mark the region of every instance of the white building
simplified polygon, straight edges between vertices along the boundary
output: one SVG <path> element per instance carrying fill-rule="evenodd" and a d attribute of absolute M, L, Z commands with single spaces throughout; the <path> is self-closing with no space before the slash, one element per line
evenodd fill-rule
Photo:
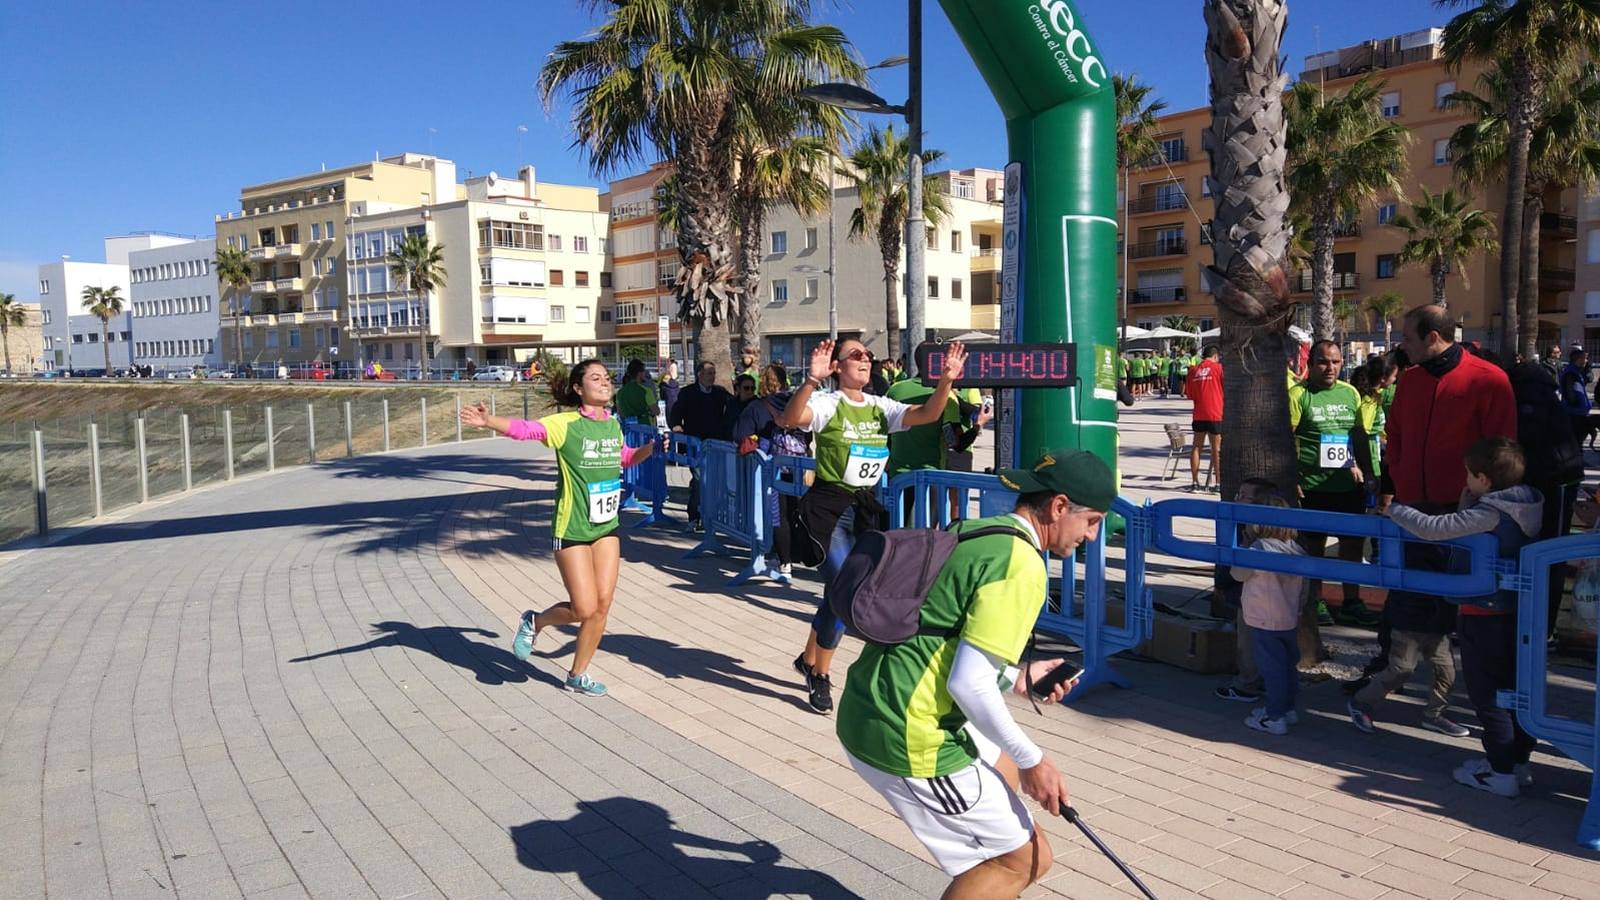
<path fill-rule="evenodd" d="M 103 368 L 106 364 L 101 321 L 90 313 L 81 296 L 86 287 L 118 288 L 125 303 L 130 294 L 124 239 L 106 239 L 106 253 L 108 260 L 118 257 L 114 262 L 83 262 L 64 257 L 58 262 L 38 266 L 39 293 L 43 319 L 45 353 L 42 368 L 47 370 L 88 369 Z M 109 319 L 105 329 L 110 341 L 110 365 L 115 369 L 131 366 L 131 326 L 127 312 Z"/>
<path fill-rule="evenodd" d="M 215 238 L 177 240 L 128 254 L 132 301 L 133 361 L 139 365 L 152 367 L 158 375 L 170 371 L 189 370 L 197 366 L 212 368 L 221 365 L 217 295 L 218 281 L 212 270 L 215 247 Z"/>

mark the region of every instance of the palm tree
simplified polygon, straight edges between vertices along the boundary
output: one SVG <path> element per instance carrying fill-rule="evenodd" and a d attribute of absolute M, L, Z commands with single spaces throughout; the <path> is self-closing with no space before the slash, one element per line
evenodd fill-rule
<path fill-rule="evenodd" d="M 1287 104 L 1289 170 L 1287 176 L 1293 210 L 1306 219 L 1312 250 L 1313 335 L 1318 340 L 1332 339 L 1334 330 L 1333 293 L 1335 227 L 1342 221 L 1353 221 L 1363 205 L 1381 191 L 1401 196 L 1400 174 L 1405 171 L 1408 134 L 1402 126 L 1383 117 L 1380 101 L 1385 82 L 1368 76 L 1357 80 L 1344 94 L 1330 97 L 1312 82 L 1302 81 L 1295 84 Z"/>
<path fill-rule="evenodd" d="M 1340 297 L 1332 303 L 1332 315 L 1338 335 L 1338 341 L 1341 348 L 1347 347 L 1349 340 L 1349 325 L 1358 318 L 1361 307 L 1360 302 L 1348 297 Z"/>
<path fill-rule="evenodd" d="M 1466 198 L 1449 188 L 1435 195 L 1424 186 L 1422 201 L 1413 204 L 1413 216 L 1397 215 L 1390 224 L 1406 232 L 1408 239 L 1398 255 L 1399 264 L 1425 264 L 1429 267 L 1435 305 L 1447 308 L 1446 277 L 1452 269 L 1459 270 L 1464 288 L 1471 288 L 1464 260 L 1480 252 L 1491 252 L 1497 247 L 1493 223 L 1485 211 L 1469 208 Z"/>
<path fill-rule="evenodd" d="M 811 0 L 587 0 L 590 10 L 605 9 L 606 21 L 583 39 L 560 42 L 540 70 L 540 89 L 547 105 L 558 91 L 572 94 L 575 102 L 571 127 L 595 172 L 667 158 L 674 162 L 677 179 L 679 226 L 676 233 L 682 266 L 676 287 L 680 318 L 691 326 L 701 357 L 731 372 L 731 350 L 727 319 L 739 312 L 741 292 L 734 253 L 737 118 L 742 99 L 764 97 L 798 98 L 800 90 L 815 83 L 859 78 L 863 71 L 837 27 L 810 24 Z"/>
<path fill-rule="evenodd" d="M 1205 0 L 1206 58 L 1210 75 L 1211 123 L 1203 136 L 1216 203 L 1213 231 L 1214 265 L 1205 267 L 1202 275 L 1218 301 L 1225 388 L 1225 440 L 1221 471 L 1223 497 L 1233 497 L 1244 478 L 1261 477 L 1284 486 L 1296 483 L 1295 452 L 1290 430 L 1282 361 L 1287 359 L 1286 332 L 1294 305 L 1290 296 L 1288 251 L 1290 235 L 1285 219 L 1288 202 L 1284 168 L 1286 137 L 1282 93 L 1283 69 L 1282 42 L 1288 12 L 1285 0 Z"/>
<path fill-rule="evenodd" d="M 246 252 L 240 248 L 229 246 L 218 248 L 215 255 L 214 268 L 222 288 L 232 296 L 232 311 L 236 348 L 235 365 L 244 366 L 241 313 L 241 295 L 246 295 L 252 279 L 251 267 Z"/>
<path fill-rule="evenodd" d="M 1523 335 L 1522 322 L 1536 320 L 1537 293 L 1523 297 L 1521 271 L 1523 260 L 1519 241 L 1524 240 L 1531 145 L 1548 87 L 1561 83 L 1576 58 L 1600 56 L 1600 3 L 1590 0 L 1439 0 L 1440 4 L 1455 7 L 1472 6 L 1446 23 L 1442 42 L 1443 58 L 1455 68 L 1467 60 L 1502 61 L 1505 75 L 1505 203 L 1500 232 L 1505 239 L 1501 247 L 1500 280 L 1504 334 L 1500 351 L 1509 359 L 1525 348 L 1530 359 L 1537 335 Z M 1528 317 L 1521 308 L 1532 306 L 1534 314 Z"/>
<path fill-rule="evenodd" d="M 885 290 L 885 332 L 890 356 L 898 355 L 900 348 L 900 329 L 896 291 L 909 200 L 905 176 L 910 160 L 909 140 L 895 133 L 892 125 L 882 130 L 873 125 L 837 173 L 851 182 L 858 194 L 859 204 L 851 213 L 848 233 L 851 239 L 863 239 L 869 234 L 875 235 L 882 261 Z M 949 210 L 945 196 L 937 189 L 937 178 L 924 176 L 923 215 L 930 227 L 937 227 Z M 924 172 L 944 155 L 941 150 L 924 150 L 922 156 Z"/>
<path fill-rule="evenodd" d="M 1171 314 L 1162 319 L 1165 326 L 1177 330 L 1193 333 L 1197 331 L 1198 324 L 1194 318 L 1185 314 Z M 1182 352 L 1189 352 L 1193 349 L 1194 340 L 1186 338 L 1175 339 L 1175 348 Z"/>
<path fill-rule="evenodd" d="M 1157 139 L 1160 127 L 1159 114 L 1168 106 L 1164 100 L 1148 100 L 1154 86 L 1138 83 L 1137 76 L 1114 73 L 1112 81 L 1118 127 L 1115 149 L 1118 168 L 1122 175 L 1123 219 L 1122 224 L 1123 244 L 1118 348 L 1128 324 L 1128 292 L 1129 236 L 1130 168 L 1161 153 L 1161 146 Z"/>
<path fill-rule="evenodd" d="M 105 364 L 105 372 L 108 377 L 113 374 L 109 349 L 109 321 L 123 312 L 124 299 L 120 295 L 120 287 L 114 285 L 106 288 L 88 286 L 83 289 L 81 296 L 83 304 L 89 313 L 99 319 L 102 325 L 102 342 Z"/>
<path fill-rule="evenodd" d="M 1390 290 L 1366 299 L 1365 308 L 1367 313 L 1382 322 L 1384 334 L 1384 344 L 1387 350 L 1392 350 L 1392 325 L 1405 309 L 1405 297 L 1397 291 Z"/>
<path fill-rule="evenodd" d="M 1551 187 L 1594 182 L 1600 175 L 1600 71 L 1588 63 L 1562 79 L 1549 82 L 1540 102 L 1533 135 L 1529 143 L 1521 225 L 1516 248 L 1518 276 L 1516 318 L 1508 320 L 1507 340 L 1529 359 L 1538 337 L 1538 273 L 1541 221 L 1545 191 Z M 1449 141 L 1458 178 L 1470 185 L 1489 184 L 1506 172 L 1510 124 L 1507 112 L 1512 74 L 1503 62 L 1480 77 L 1482 95 L 1460 90 L 1446 98 L 1453 104 L 1465 106 L 1478 116 L 1477 121 L 1458 128 Z"/>
<path fill-rule="evenodd" d="M 794 128 L 769 131 L 753 126 L 738 140 L 738 174 L 735 191 L 740 246 L 739 281 L 745 299 L 741 327 L 744 344 L 760 348 L 762 300 L 759 286 L 767 210 L 779 204 L 788 204 L 801 216 L 809 219 L 826 211 L 831 187 L 827 178 L 837 141 L 814 136 L 796 136 Z"/>
<path fill-rule="evenodd" d="M 431 243 L 426 234 L 408 233 L 397 248 L 390 250 L 386 258 L 391 276 L 398 283 L 404 284 L 418 296 L 423 317 L 427 318 L 428 291 L 445 286 L 447 274 L 443 264 L 443 245 Z M 429 366 L 428 341 L 425 328 L 420 359 L 422 366 L 422 380 L 427 380 Z"/>
<path fill-rule="evenodd" d="M 18 302 L 13 294 L 7 293 L 0 293 L 0 342 L 4 347 L 4 358 L 5 370 L 9 375 L 12 371 L 9 343 L 9 330 L 13 327 L 23 327 L 26 323 L 26 310 L 22 304 Z"/>

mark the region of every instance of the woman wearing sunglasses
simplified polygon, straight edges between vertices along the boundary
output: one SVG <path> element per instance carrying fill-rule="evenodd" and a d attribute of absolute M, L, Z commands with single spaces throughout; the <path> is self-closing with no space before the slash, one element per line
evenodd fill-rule
<path fill-rule="evenodd" d="M 820 567 L 825 579 L 831 578 L 853 546 L 857 532 L 887 528 L 887 515 L 874 493 L 888 461 L 888 434 L 940 420 L 950 398 L 954 381 L 961 376 L 966 358 L 963 343 L 950 344 L 938 386 L 932 396 L 915 406 L 868 393 L 875 356 L 859 340 L 822 341 L 811 354 L 807 378 L 797 389 L 777 421 L 778 427 L 803 429 L 814 434 L 816 481 L 801 499 L 800 520 L 803 526 L 793 537 L 795 561 Z M 833 709 L 829 668 L 845 626 L 821 600 L 804 650 L 793 664 L 807 682 L 810 706 L 824 715 Z M 836 390 L 824 390 L 824 381 L 834 377 Z"/>

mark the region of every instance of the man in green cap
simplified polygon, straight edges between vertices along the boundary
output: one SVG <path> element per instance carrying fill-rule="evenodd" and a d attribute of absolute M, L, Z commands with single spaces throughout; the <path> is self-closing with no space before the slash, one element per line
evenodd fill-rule
<path fill-rule="evenodd" d="M 920 611 L 920 634 L 896 645 L 867 644 L 849 671 L 837 712 L 837 733 L 857 773 L 880 792 L 953 881 L 945 898 L 1015 897 L 1049 870 L 1053 852 L 1016 793 L 1019 789 L 1056 815 L 1067 802 L 1067 787 L 1058 769 L 1015 723 L 1002 694 L 1008 688 L 1021 694 L 1064 662 L 1058 659 L 1027 662 L 1025 676 L 1017 668 L 1048 590 L 1044 551 L 1067 559 L 1081 543 L 1096 536 L 1115 496 L 1113 472 L 1097 457 L 1085 451 L 1064 449 L 1045 454 L 1029 469 L 1002 469 L 999 480 L 1018 494 L 1013 513 L 956 523 L 956 533 L 999 527 L 1011 532 L 977 537 L 959 543 L 938 574 Z M 1047 698 L 1057 703 L 1075 684 L 1069 679 Z"/>

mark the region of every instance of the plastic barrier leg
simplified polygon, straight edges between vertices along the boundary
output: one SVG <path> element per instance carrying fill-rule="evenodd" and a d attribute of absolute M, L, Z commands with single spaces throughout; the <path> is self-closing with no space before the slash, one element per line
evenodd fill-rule
<path fill-rule="evenodd" d="M 654 525 L 665 525 L 678 524 L 666 514 L 664 507 L 667 493 L 666 460 L 661 454 L 654 454 L 643 463 L 649 471 L 640 473 L 641 479 L 649 479 L 651 500 L 649 511 L 642 519 L 630 526 L 634 528 L 645 528 Z"/>
<path fill-rule="evenodd" d="M 1085 697 L 1091 688 L 1102 685 L 1110 685 L 1122 688 L 1130 687 L 1129 680 L 1113 668 L 1103 634 L 1106 622 L 1105 542 L 1103 538 L 1087 546 L 1084 583 L 1084 620 L 1083 669 L 1077 685 L 1061 702 L 1068 703 Z M 1131 603 L 1125 602 L 1125 615 L 1132 615 Z"/>
<path fill-rule="evenodd" d="M 1578 844 L 1590 850 L 1600 850 L 1600 774 L 1592 776 L 1591 791 L 1587 807 L 1578 829 Z M 1600 765 L 1600 759 L 1595 762 Z"/>

